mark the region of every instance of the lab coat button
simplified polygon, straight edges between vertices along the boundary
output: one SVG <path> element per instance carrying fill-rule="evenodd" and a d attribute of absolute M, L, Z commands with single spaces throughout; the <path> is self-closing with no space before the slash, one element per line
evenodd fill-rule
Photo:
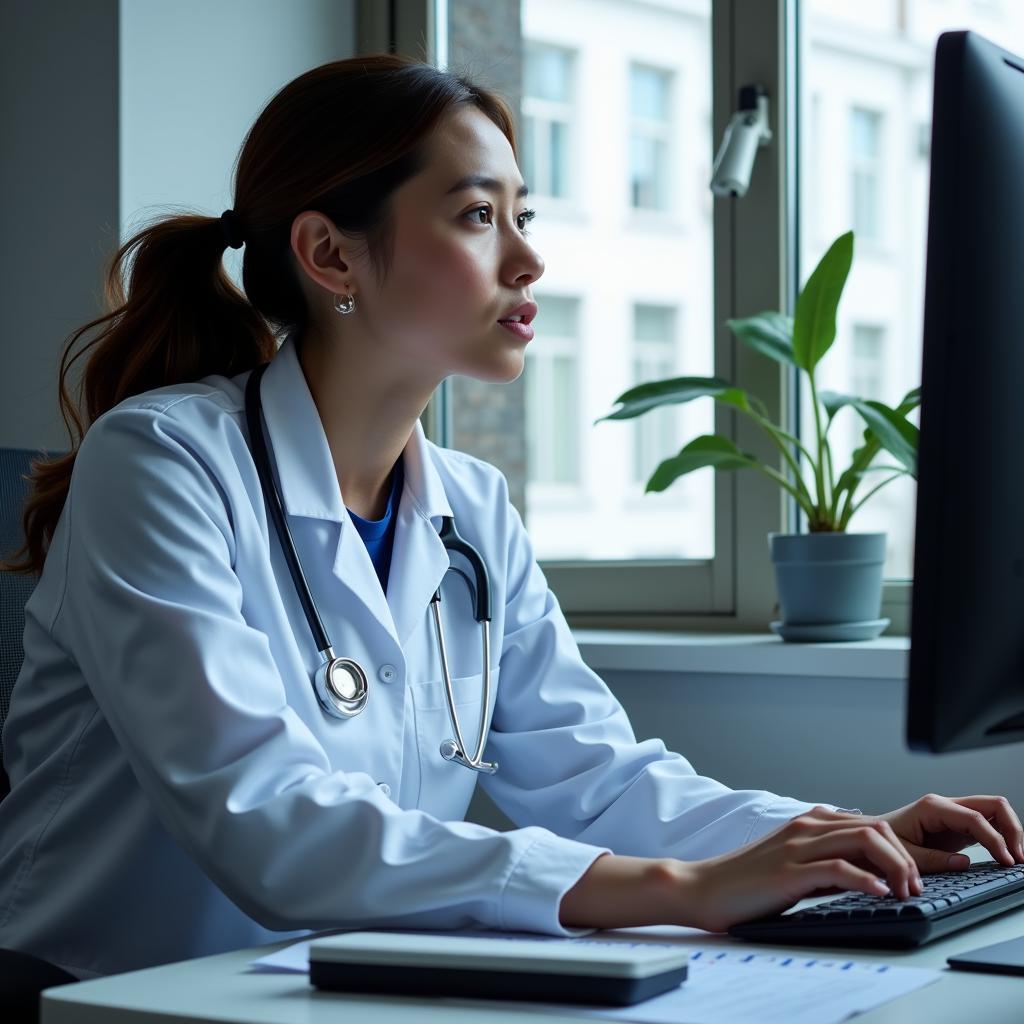
<path fill-rule="evenodd" d="M 391 791 L 390 786 L 386 783 L 379 783 L 378 786 L 382 793 L 386 796 L 391 796 Z"/>
<path fill-rule="evenodd" d="M 394 681 L 397 677 L 397 671 L 394 665 L 390 664 L 384 664 L 379 668 L 378 677 L 381 682 L 388 683 Z"/>

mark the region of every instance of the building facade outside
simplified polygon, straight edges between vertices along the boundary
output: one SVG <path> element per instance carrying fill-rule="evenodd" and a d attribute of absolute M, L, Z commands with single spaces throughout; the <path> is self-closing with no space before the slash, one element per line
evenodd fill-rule
<path fill-rule="evenodd" d="M 712 557 L 714 509 L 711 470 L 698 471 L 659 494 L 644 494 L 644 484 L 659 462 L 697 435 L 713 431 L 713 402 L 707 398 L 624 422 L 593 422 L 613 409 L 615 396 L 638 382 L 672 376 L 713 374 L 712 202 L 709 184 L 712 162 L 710 0 L 522 0 L 519 42 L 492 65 L 498 72 L 518 60 L 520 164 L 536 212 L 530 239 L 546 261 L 545 273 L 532 289 L 540 308 L 515 402 L 505 406 L 507 442 L 524 456 L 494 459 L 506 472 L 542 561 Z M 970 27 L 1017 54 L 1024 52 L 1024 6 L 1000 0 L 800 0 L 800 284 L 833 240 L 851 227 L 856 235 L 854 266 L 841 303 L 836 344 L 819 367 L 819 386 L 894 403 L 919 382 L 927 209 L 933 52 L 940 31 Z M 852 520 L 851 529 L 888 531 L 887 577 L 911 576 L 916 487 L 906 478 L 883 488 Z M 501 409 L 492 384 L 456 402 L 456 446 L 491 457 L 473 417 L 472 405 Z M 859 443 L 863 425 L 847 409 L 837 416 L 832 434 L 838 466 Z M 507 21 L 516 4 L 501 5 Z"/>

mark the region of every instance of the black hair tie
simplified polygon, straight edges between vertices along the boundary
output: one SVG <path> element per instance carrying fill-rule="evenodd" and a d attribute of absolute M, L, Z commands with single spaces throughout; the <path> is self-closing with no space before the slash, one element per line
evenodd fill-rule
<path fill-rule="evenodd" d="M 235 249 L 240 248 L 244 243 L 242 227 L 237 214 L 233 209 L 227 209 L 222 213 L 220 218 L 225 242 L 228 247 Z"/>

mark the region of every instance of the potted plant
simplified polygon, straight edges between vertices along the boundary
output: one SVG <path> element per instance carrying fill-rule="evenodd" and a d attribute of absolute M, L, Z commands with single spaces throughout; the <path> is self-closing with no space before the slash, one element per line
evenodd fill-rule
<path fill-rule="evenodd" d="M 852 264 L 854 236 L 851 230 L 835 240 L 808 279 L 799 296 L 793 318 L 775 310 L 726 322 L 736 337 L 756 351 L 788 367 L 796 367 L 807 386 L 814 418 L 814 439 L 807 444 L 770 419 L 763 401 L 718 377 L 680 377 L 644 383 L 625 391 L 615 401 L 619 408 L 595 421 L 631 419 L 659 407 L 711 396 L 757 423 L 777 449 L 784 464 L 779 468 L 739 449 L 731 439 L 714 433 L 697 437 L 659 464 L 645 486 L 645 492 L 661 492 L 678 478 L 707 466 L 721 471 L 751 469 L 765 474 L 795 499 L 808 520 L 806 534 L 769 534 L 769 546 L 775 569 L 782 620 L 771 627 L 788 640 L 853 640 L 877 636 L 889 623 L 880 616 L 885 533 L 848 533 L 849 520 L 875 493 L 900 476 L 916 477 L 918 429 L 907 417 L 920 403 L 920 387 L 910 391 L 894 409 L 877 400 L 818 390 L 815 370 L 835 341 L 837 308 Z M 842 472 L 836 473 L 829 433 L 837 413 L 847 406 L 864 420 L 863 440 Z"/>

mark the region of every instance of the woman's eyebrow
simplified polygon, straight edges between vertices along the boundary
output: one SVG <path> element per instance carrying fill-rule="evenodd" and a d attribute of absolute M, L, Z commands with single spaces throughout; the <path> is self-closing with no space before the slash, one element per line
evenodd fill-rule
<path fill-rule="evenodd" d="M 496 179 L 482 174 L 470 174 L 460 179 L 447 191 L 446 196 L 454 193 L 476 187 L 487 191 L 499 193 L 503 191 L 503 183 Z M 516 193 L 517 198 L 528 196 L 529 191 L 527 186 L 523 184 Z"/>

